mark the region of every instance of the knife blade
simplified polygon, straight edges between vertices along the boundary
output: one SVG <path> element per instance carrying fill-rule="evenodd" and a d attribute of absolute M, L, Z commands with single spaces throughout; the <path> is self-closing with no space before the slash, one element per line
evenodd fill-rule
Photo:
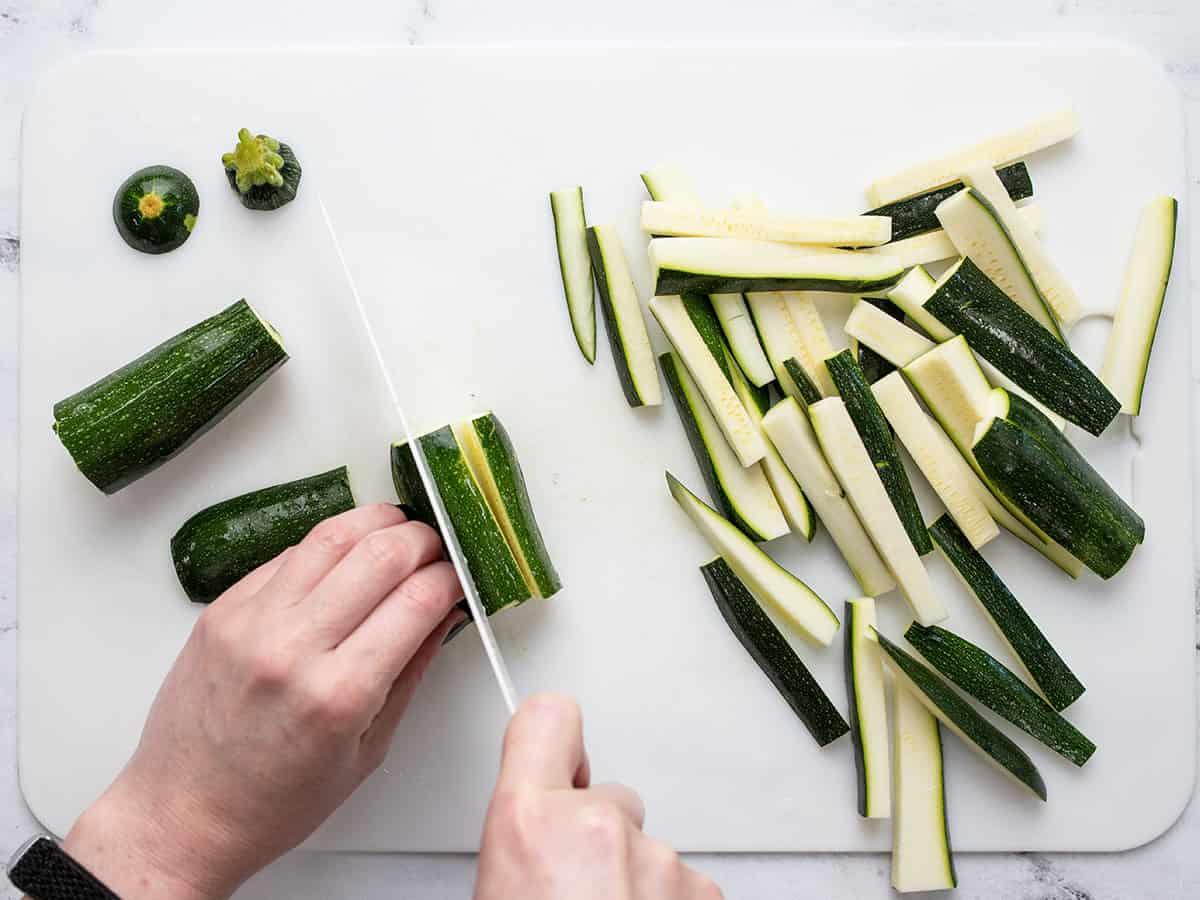
<path fill-rule="evenodd" d="M 444 541 L 449 558 L 456 571 L 503 699 L 510 716 L 516 711 L 518 696 L 461 548 L 421 445 L 411 429 L 370 320 L 345 257 L 332 220 L 323 200 L 317 199 L 327 230 L 356 309 L 358 319 L 375 356 L 377 366 L 388 392 L 402 437 L 411 449 L 414 461 Z"/>

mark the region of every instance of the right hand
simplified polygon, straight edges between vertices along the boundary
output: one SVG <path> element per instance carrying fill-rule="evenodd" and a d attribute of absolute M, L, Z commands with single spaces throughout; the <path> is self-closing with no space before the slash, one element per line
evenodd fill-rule
<path fill-rule="evenodd" d="M 710 879 L 684 865 L 671 845 L 643 834 L 644 807 L 636 792 L 622 785 L 590 785 L 590 770 L 584 747 L 580 709 L 570 698 L 541 694 L 525 701 L 512 720 L 505 736 L 500 775 L 484 827 L 475 900 L 718 900 L 724 895 Z"/>

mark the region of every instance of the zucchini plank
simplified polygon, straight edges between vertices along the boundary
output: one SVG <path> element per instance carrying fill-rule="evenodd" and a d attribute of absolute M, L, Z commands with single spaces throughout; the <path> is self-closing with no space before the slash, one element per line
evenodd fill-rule
<path fill-rule="evenodd" d="M 289 358 L 277 332 L 242 299 L 215 315 L 175 335 L 128 364 L 53 405 L 53 429 L 83 474 L 105 494 L 112 494 L 173 458 L 226 416 Z"/>
<path fill-rule="evenodd" d="M 806 348 L 781 292 L 749 292 L 745 296 L 759 339 L 781 388 L 786 395 L 806 402 L 803 392 L 788 372 L 785 362 L 789 359 L 798 359 L 806 355 Z"/>
<path fill-rule="evenodd" d="M 851 340 L 855 356 L 869 384 L 873 384 L 896 369 L 895 365 L 870 347 L 857 340 L 849 331 L 850 325 L 848 320 L 843 329 Z M 860 298 L 852 310 L 861 306 L 872 309 L 885 319 L 889 319 L 894 324 L 903 324 L 904 313 L 888 300 L 881 298 Z"/>
<path fill-rule="evenodd" d="M 758 604 L 751 593 L 723 558 L 718 558 L 700 567 L 720 613 L 735 636 L 808 730 L 819 746 L 824 746 L 848 732 L 849 726 L 782 634 Z"/>
<path fill-rule="evenodd" d="M 973 698 L 1068 760 L 1081 768 L 1096 751 L 1096 745 L 1079 731 L 1009 669 L 977 645 L 941 627 L 925 628 L 913 622 L 904 636 L 938 672 Z"/>
<path fill-rule="evenodd" d="M 872 298 L 863 298 L 853 307 L 844 327 L 845 333 L 860 343 L 860 363 L 866 372 L 866 364 L 863 354 L 869 352 L 882 362 L 875 365 L 878 376 L 874 380 L 884 377 L 897 367 L 905 366 L 924 353 L 932 349 L 936 345 L 916 331 L 903 324 L 904 312 L 889 301 L 885 301 L 895 312 L 878 308 Z"/>
<path fill-rule="evenodd" d="M 1100 378 L 1121 402 L 1121 411 L 1135 416 L 1140 413 L 1144 383 L 1172 265 L 1176 234 L 1178 203 L 1173 197 L 1159 196 L 1150 201 L 1140 215 L 1130 257 L 1126 267 L 1121 293 L 1107 345 Z"/>
<path fill-rule="evenodd" d="M 689 237 L 729 238 L 836 247 L 847 246 L 855 247 L 885 244 L 891 239 L 891 221 L 885 216 L 856 216 L 841 218 L 801 218 L 780 216 L 761 209 L 748 208 L 732 209 L 706 209 L 684 203 L 651 200 L 643 202 L 641 208 L 641 229 L 648 235 Z"/>
<path fill-rule="evenodd" d="M 346 466 L 320 474 L 249 492 L 207 507 L 189 518 L 171 538 L 170 549 L 176 574 L 190 601 L 209 604 L 243 577 L 297 543 L 319 522 L 354 508 L 355 504 Z"/>
<path fill-rule="evenodd" d="M 878 632 L 877 639 L 898 684 L 911 691 L 927 710 L 983 757 L 1030 790 L 1043 801 L 1048 800 L 1045 782 L 1032 760 L 1012 741 L 982 716 L 933 671 Z"/>
<path fill-rule="evenodd" d="M 954 334 L 925 309 L 924 305 L 936 288 L 936 282 L 922 267 L 918 266 L 910 270 L 894 288 L 886 293 L 887 299 L 903 311 L 909 320 L 932 341 L 940 344 L 954 337 Z"/>
<path fill-rule="evenodd" d="M 794 291 L 782 292 L 783 300 L 796 327 L 803 353 L 798 358 L 812 382 L 819 390 L 822 396 L 833 396 L 837 391 L 826 367 L 825 360 L 834 354 L 834 350 L 814 298 L 809 293 Z"/>
<path fill-rule="evenodd" d="M 690 179 L 682 169 L 673 163 L 661 163 L 642 173 L 640 177 L 652 200 L 676 202 L 692 206 L 700 206 L 701 202 L 693 187 Z"/>
<path fill-rule="evenodd" d="M 576 341 L 583 356 L 590 365 L 594 363 L 596 352 L 595 296 L 586 233 L 586 224 L 582 188 L 577 186 L 550 192 L 550 198 L 560 270 L 570 322 Z"/>
<path fill-rule="evenodd" d="M 775 374 L 760 343 L 758 334 L 744 297 L 738 293 L 728 294 L 711 294 L 709 299 L 723 331 L 730 350 L 739 367 L 753 385 L 762 388 L 776 378 Z"/>
<path fill-rule="evenodd" d="M 891 778 L 885 686 L 881 660 L 874 636 L 876 624 L 875 603 L 874 598 L 867 597 L 847 601 L 845 612 L 845 669 L 850 727 L 854 751 L 858 788 L 858 813 L 866 818 L 889 818 L 891 814 Z"/>

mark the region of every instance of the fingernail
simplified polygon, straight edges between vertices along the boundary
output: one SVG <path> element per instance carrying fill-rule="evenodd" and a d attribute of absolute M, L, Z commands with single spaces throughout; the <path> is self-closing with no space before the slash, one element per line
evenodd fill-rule
<path fill-rule="evenodd" d="M 465 601 L 461 601 L 456 607 L 451 619 L 452 624 L 442 642 L 442 646 L 446 645 L 473 621 L 469 608 L 466 606 Z"/>

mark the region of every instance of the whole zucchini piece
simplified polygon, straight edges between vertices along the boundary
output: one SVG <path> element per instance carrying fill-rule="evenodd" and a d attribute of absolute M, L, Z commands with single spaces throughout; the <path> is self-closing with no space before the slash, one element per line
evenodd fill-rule
<path fill-rule="evenodd" d="M 243 299 L 162 343 L 129 364 L 54 405 L 53 428 L 83 474 L 106 494 L 112 494 L 168 461 L 224 417 L 288 358 L 278 333 Z"/>
<path fill-rule="evenodd" d="M 197 220 L 199 209 L 199 196 L 193 181 L 180 170 L 164 165 L 155 165 L 135 171 L 119 187 L 113 201 L 113 220 L 119 235 L 132 248 L 148 254 L 161 254 L 180 247 L 190 236 Z"/>
<path fill-rule="evenodd" d="M 209 603 L 251 571 L 300 541 L 318 522 L 354 508 L 355 504 L 346 466 L 319 474 L 250 492 L 212 505 L 190 517 L 171 538 L 171 554 L 177 576 L 191 602 Z"/>
<path fill-rule="evenodd" d="M 264 134 L 252 135 L 247 128 L 238 131 L 238 143 L 233 151 L 222 155 L 222 163 L 231 187 L 237 192 L 241 204 L 249 209 L 266 211 L 276 209 L 292 201 L 296 196 L 302 173 L 301 165 L 290 146 Z"/>

